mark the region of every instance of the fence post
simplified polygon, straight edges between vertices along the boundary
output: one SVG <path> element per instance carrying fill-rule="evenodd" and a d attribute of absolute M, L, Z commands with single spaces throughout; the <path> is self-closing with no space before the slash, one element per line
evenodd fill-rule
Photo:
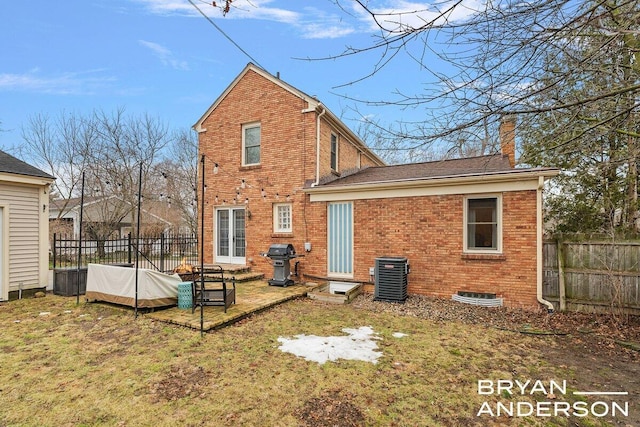
<path fill-rule="evenodd" d="M 564 245 L 562 239 L 557 239 L 557 249 L 558 275 L 559 297 L 559 311 L 566 311 L 566 292 L 564 272 L 565 268 L 564 257 Z"/>
<path fill-rule="evenodd" d="M 165 271 L 164 249 L 165 241 L 165 235 L 163 231 L 160 236 L 160 271 L 163 272 Z"/>
<path fill-rule="evenodd" d="M 127 237 L 127 241 L 128 255 L 127 261 L 130 265 L 132 262 L 132 249 L 131 236 L 131 232 L 129 232 Z"/>
<path fill-rule="evenodd" d="M 54 233 L 53 236 L 53 245 L 52 249 L 53 265 L 54 270 L 56 267 L 56 252 L 57 248 L 56 247 L 56 243 L 57 233 Z"/>

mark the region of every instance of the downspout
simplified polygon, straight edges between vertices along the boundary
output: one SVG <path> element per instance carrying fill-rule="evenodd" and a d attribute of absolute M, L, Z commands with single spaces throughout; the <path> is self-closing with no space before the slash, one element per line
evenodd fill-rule
<path fill-rule="evenodd" d="M 538 302 L 546 306 L 548 313 L 553 313 L 554 309 L 553 304 L 543 298 L 542 289 L 543 291 L 543 201 L 542 197 L 544 182 L 544 176 L 538 176 L 537 199 L 537 234 L 536 238 L 537 242 L 537 298 Z"/>
<path fill-rule="evenodd" d="M 319 184 L 320 176 L 320 142 L 321 136 L 320 127 L 321 121 L 320 123 L 321 118 L 326 112 L 326 108 L 319 103 L 319 107 L 322 107 L 322 112 L 318 114 L 317 118 L 316 141 L 316 177 L 315 182 L 311 184 L 311 187 L 315 187 Z"/>

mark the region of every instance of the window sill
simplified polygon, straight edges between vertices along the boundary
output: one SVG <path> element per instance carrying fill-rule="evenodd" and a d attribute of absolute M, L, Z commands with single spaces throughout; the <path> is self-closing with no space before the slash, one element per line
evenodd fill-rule
<path fill-rule="evenodd" d="M 272 238 L 293 238 L 293 233 L 291 232 L 273 232 L 271 235 Z"/>
<path fill-rule="evenodd" d="M 253 164 L 251 165 L 242 165 L 239 170 L 242 171 L 252 170 L 261 169 L 261 164 Z"/>
<path fill-rule="evenodd" d="M 504 254 L 498 253 L 491 254 L 487 253 L 464 253 L 461 255 L 461 259 L 466 260 L 492 261 L 506 261 L 506 257 Z"/>

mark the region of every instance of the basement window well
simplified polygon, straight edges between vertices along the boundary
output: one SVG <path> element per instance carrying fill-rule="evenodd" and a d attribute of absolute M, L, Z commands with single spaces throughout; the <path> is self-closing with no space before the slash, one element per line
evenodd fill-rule
<path fill-rule="evenodd" d="M 336 295 L 345 295 L 351 291 L 351 290 L 356 288 L 360 286 L 360 284 L 356 283 L 339 282 L 333 281 L 329 281 L 329 293 Z"/>
<path fill-rule="evenodd" d="M 357 283 L 330 281 L 327 284 L 316 287 L 307 294 L 311 299 L 315 299 L 320 301 L 341 304 L 345 304 L 349 303 L 362 292 L 362 288 L 361 284 Z"/>
<path fill-rule="evenodd" d="M 497 298 L 495 293 L 474 292 L 468 291 L 458 291 L 456 294 L 452 295 L 452 299 L 455 301 L 467 304 L 489 307 L 498 307 L 503 305 L 503 298 Z"/>

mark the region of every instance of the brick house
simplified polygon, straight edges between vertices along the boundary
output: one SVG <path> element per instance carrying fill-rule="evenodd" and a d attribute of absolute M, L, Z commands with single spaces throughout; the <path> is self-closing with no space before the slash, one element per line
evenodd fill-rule
<path fill-rule="evenodd" d="M 408 293 L 449 297 L 459 291 L 496 294 L 509 306 L 538 307 L 542 301 L 542 189 L 545 179 L 557 175 L 557 169 L 515 169 L 514 120 L 505 120 L 501 128 L 502 154 L 425 163 L 388 166 L 319 101 L 252 64 L 248 65 L 193 126 L 199 135 L 200 154 L 204 156 L 205 194 L 204 225 L 204 262 L 245 264 L 268 276 L 274 272 L 270 260 L 260 256 L 273 243 L 291 243 L 302 257 L 297 259 L 299 278 L 307 280 L 335 280 L 365 284 L 373 291 L 371 271 L 376 258 L 384 256 L 407 257 L 411 266 L 408 282 Z"/>

